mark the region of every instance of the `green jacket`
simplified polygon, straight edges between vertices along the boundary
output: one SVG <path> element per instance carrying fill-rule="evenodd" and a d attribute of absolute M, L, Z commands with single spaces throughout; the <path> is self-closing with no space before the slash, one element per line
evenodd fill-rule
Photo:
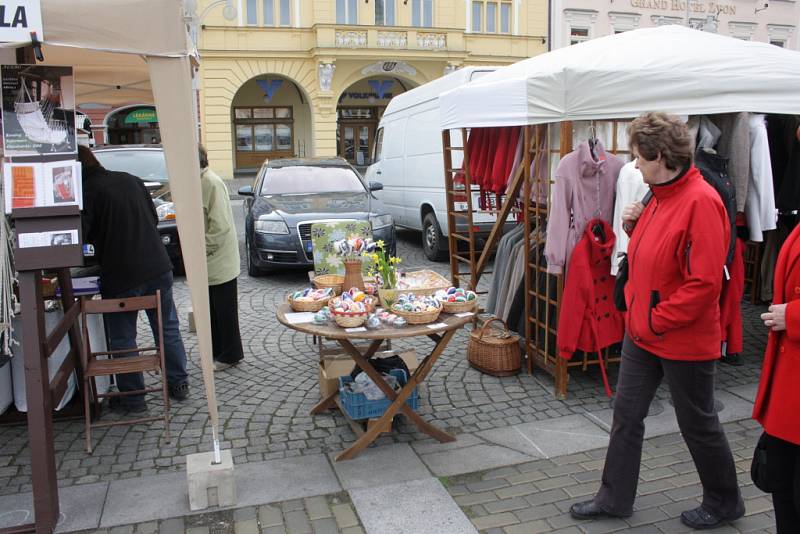
<path fill-rule="evenodd" d="M 206 254 L 208 270 L 208 285 L 217 285 L 225 283 L 237 277 L 240 271 L 240 261 L 237 236 L 227 187 L 222 179 L 209 168 L 201 171 L 201 179 L 205 229 Z"/>

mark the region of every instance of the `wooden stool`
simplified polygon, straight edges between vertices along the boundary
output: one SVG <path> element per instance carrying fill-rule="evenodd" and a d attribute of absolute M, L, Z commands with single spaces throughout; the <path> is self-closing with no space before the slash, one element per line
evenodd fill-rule
<path fill-rule="evenodd" d="M 164 419 L 166 439 L 170 441 L 169 418 L 170 406 L 166 376 L 160 292 L 158 290 L 155 295 L 116 299 L 83 299 L 81 303 L 81 312 L 84 316 L 82 331 L 81 364 L 83 368 L 83 388 L 87 452 L 92 453 L 91 428 L 118 425 L 129 425 Z M 91 350 L 85 315 L 138 312 L 142 310 L 156 310 L 158 330 L 157 346 L 95 352 Z M 102 397 L 116 397 L 142 394 L 162 391 L 164 406 L 164 416 L 154 416 L 91 424 L 90 407 Z M 162 386 L 122 392 L 97 393 L 95 377 L 139 372 L 158 371 L 161 377 Z M 114 355 L 137 353 L 139 355 L 114 358 Z M 110 356 L 111 358 L 98 360 L 96 356 Z M 88 401 L 91 392 L 92 404 Z"/>

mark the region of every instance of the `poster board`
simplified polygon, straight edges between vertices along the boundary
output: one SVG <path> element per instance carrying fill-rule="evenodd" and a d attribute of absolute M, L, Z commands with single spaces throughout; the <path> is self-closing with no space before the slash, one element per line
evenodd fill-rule
<path fill-rule="evenodd" d="M 314 223 L 311 228 L 311 240 L 314 264 L 315 275 L 330 274 L 344 275 L 344 270 L 343 258 L 335 251 L 334 242 L 355 237 L 366 239 L 372 239 L 372 233 L 371 224 L 367 221 L 344 221 L 342 222 L 332 222 Z M 362 274 L 367 275 L 373 264 L 372 260 L 368 258 L 362 258 Z"/>
<path fill-rule="evenodd" d="M 73 155 L 77 154 L 73 67 L 38 65 L 1 65 L 0 70 L 0 87 L 2 91 L 2 127 L 5 157 L 32 156 Z"/>
<path fill-rule="evenodd" d="M 83 208 L 81 165 L 78 161 L 70 160 L 43 162 L 4 162 L 3 167 L 3 184 L 5 213 L 10 214 L 14 209 L 33 208 L 74 205 Z"/>

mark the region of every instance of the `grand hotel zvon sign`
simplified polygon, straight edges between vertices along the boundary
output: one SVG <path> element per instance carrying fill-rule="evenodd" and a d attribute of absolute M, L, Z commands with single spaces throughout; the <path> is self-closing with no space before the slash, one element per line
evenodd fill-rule
<path fill-rule="evenodd" d="M 683 0 L 630 0 L 631 6 L 635 8 L 662 10 L 663 11 L 674 11 L 685 12 L 687 7 L 687 2 Z M 702 13 L 732 15 L 736 15 L 736 5 L 730 4 L 725 4 L 712 1 L 704 2 L 696 1 L 692 1 L 688 4 L 692 13 Z"/>

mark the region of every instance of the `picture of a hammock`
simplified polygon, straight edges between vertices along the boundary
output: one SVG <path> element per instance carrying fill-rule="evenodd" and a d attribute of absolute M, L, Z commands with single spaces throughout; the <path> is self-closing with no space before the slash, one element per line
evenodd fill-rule
<path fill-rule="evenodd" d="M 60 93 L 51 86 L 50 97 L 45 97 L 40 101 L 33 100 L 29 91 L 24 77 L 20 77 L 20 88 L 17 94 L 15 105 L 16 116 L 21 127 L 29 140 L 37 143 L 54 145 L 51 150 L 55 151 L 55 146 L 65 142 L 68 134 L 66 121 L 54 119 L 53 114 L 56 107 L 55 100 Z"/>

